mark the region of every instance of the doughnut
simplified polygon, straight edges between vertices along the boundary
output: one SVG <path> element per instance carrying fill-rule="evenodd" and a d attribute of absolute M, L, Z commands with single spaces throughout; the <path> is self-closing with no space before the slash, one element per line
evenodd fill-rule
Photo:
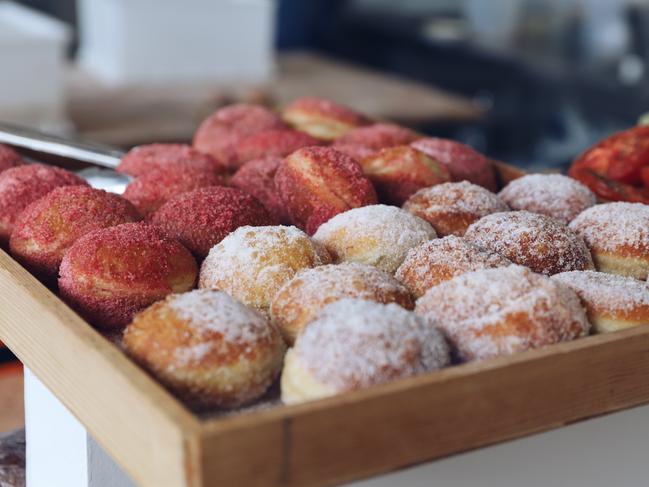
<path fill-rule="evenodd" d="M 152 170 L 136 178 L 126 186 L 123 196 L 135 206 L 143 217 L 147 217 L 156 211 L 165 203 L 174 196 L 200 188 L 224 185 L 225 181 L 223 176 L 211 170 L 200 167 L 188 167 L 182 170 L 164 169 Z"/>
<path fill-rule="evenodd" d="M 555 279 L 571 289 L 578 295 L 586 309 L 588 318 L 596 333 L 606 333 L 641 325 L 649 325 L 649 286 L 644 282 L 629 277 L 592 271 L 571 271 L 551 276 Z"/>
<path fill-rule="evenodd" d="M 48 278 L 56 277 L 63 256 L 67 249 L 78 239 L 91 231 L 140 220 L 139 212 L 128 201 L 118 195 L 85 186 L 63 186 L 53 190 L 43 197 L 28 206 L 19 216 L 10 240 L 10 249 L 13 256 L 31 271 L 40 276 Z"/>
<path fill-rule="evenodd" d="M 595 268 L 590 254 L 582 238 L 567 227 L 550 217 L 525 211 L 511 211 L 487 215 L 470 226 L 463 237 L 470 242 L 485 249 L 501 254 L 514 263 L 528 267 L 535 272 L 547 275 L 573 270 L 587 270 Z"/>
<path fill-rule="evenodd" d="M 0 172 L 1 172 L 7 169 L 25 164 L 25 163 L 19 154 L 11 148 L 3 144 L 0 144 Z"/>
<path fill-rule="evenodd" d="M 410 249 L 436 237 L 434 229 L 425 221 L 400 208 L 384 205 L 372 205 L 354 209 L 338 215 L 322 225 L 314 235 L 314 239 L 325 247 L 331 255 L 334 262 L 350 261 L 373 265 L 384 271 L 393 274 L 402 263 Z"/>
<path fill-rule="evenodd" d="M 176 171 L 180 172 L 192 168 L 199 168 L 219 174 L 225 174 L 226 169 L 223 163 L 211 156 L 200 152 L 185 144 L 170 144 L 156 143 L 135 147 L 125 154 L 117 167 L 117 171 L 134 177 L 142 176 L 154 170 Z"/>
<path fill-rule="evenodd" d="M 355 298 L 384 303 L 395 303 L 407 309 L 412 309 L 414 304 L 408 290 L 399 282 L 390 275 L 374 267 L 356 263 L 344 263 L 337 265 L 325 265 L 303 270 L 297 273 L 295 277 L 282 286 L 272 300 L 270 308 L 271 319 L 279 327 L 288 343 L 293 343 L 294 339 L 322 308 L 328 304 L 343 298 Z"/>
<path fill-rule="evenodd" d="M 415 132 L 405 127 L 389 123 L 373 123 L 375 124 L 355 128 L 349 131 L 345 134 L 337 138 L 333 143 L 334 148 L 339 145 L 348 146 L 352 145 L 360 146 L 373 151 L 377 151 L 385 148 L 403 145 L 407 145 L 416 140 L 420 139 L 422 136 Z"/>
<path fill-rule="evenodd" d="M 267 210 L 273 219 L 283 224 L 290 224 L 290 217 L 280 197 L 275 184 L 274 178 L 282 158 L 276 157 L 264 157 L 264 158 L 253 160 L 246 163 L 240 168 L 236 172 L 229 181 L 230 185 L 243 191 L 251 195 L 261 202 Z"/>
<path fill-rule="evenodd" d="M 322 145 L 321 141 L 305 133 L 294 130 L 286 129 L 277 129 L 260 132 L 243 138 L 240 143 L 234 147 L 234 154 L 231 166 L 241 167 L 246 162 L 264 157 L 284 157 L 302 147 Z"/>
<path fill-rule="evenodd" d="M 483 187 L 491 191 L 496 191 L 497 187 L 496 179 L 492 163 L 483 155 L 468 146 L 452 140 L 432 137 L 417 140 L 411 143 L 412 147 L 424 153 L 443 164 L 445 164 L 449 170 L 453 181 L 461 181 L 465 180 Z"/>
<path fill-rule="evenodd" d="M 596 205 L 579 214 L 569 225 L 571 229 L 583 238 L 590 249 L 597 270 L 604 272 L 638 278 L 645 281 L 649 275 L 649 206 L 641 203 L 616 202 Z"/>
<path fill-rule="evenodd" d="M 415 312 L 432 320 L 441 330 L 451 345 L 455 358 L 462 362 L 485 359 L 519 352 L 574 339 L 588 335 L 590 326 L 578 297 L 572 290 L 559 282 L 520 266 L 512 266 L 478 270 L 460 275 L 431 288 L 417 301 Z"/>
<path fill-rule="evenodd" d="M 446 167 L 422 153 L 408 146 L 397 146 L 380 150 L 364 158 L 360 162 L 365 174 L 375 186 L 380 201 L 389 204 L 400 206 L 413 194 L 420 189 L 450 181 L 450 175 Z"/>
<path fill-rule="evenodd" d="M 484 188 L 466 181 L 461 182 L 445 183 L 419 190 L 406 201 L 402 208 L 425 220 L 431 224 L 439 236 L 453 235 L 458 236 L 463 236 L 470 225 L 485 216 L 494 213 L 505 212 L 510 209 L 498 196 Z"/>
<path fill-rule="evenodd" d="M 239 227 L 247 225 L 254 226 L 270 225 L 274 223 L 271 217 L 261 203 L 251 196 L 238 189 L 214 186 L 196 190 L 178 195 L 170 199 L 151 216 L 150 221 L 170 237 L 178 239 L 185 246 L 200 260 L 204 259 L 212 247 L 218 243 L 227 235 Z"/>
<path fill-rule="evenodd" d="M 347 107 L 335 103 L 329 100 L 313 97 L 304 97 L 296 100 L 286 106 L 281 113 L 284 121 L 296 129 L 322 140 L 332 140 L 346 133 L 353 128 L 371 123 L 369 119 Z"/>
<path fill-rule="evenodd" d="M 450 362 L 449 348 L 443 336 L 430 321 L 394 304 L 382 304 L 355 299 L 344 299 L 327 305 L 297 339 L 294 347 L 288 351 L 281 379 L 281 394 L 283 404 L 295 404 L 356 390 L 434 371 L 447 366 Z"/>
<path fill-rule="evenodd" d="M 272 299 L 282 285 L 291 279 L 299 270 L 330 263 L 330 257 L 325 249 L 296 227 L 278 226 L 268 226 L 258 227 L 244 226 L 237 229 L 212 248 L 201 267 L 199 278 L 199 287 L 216 289 L 226 292 L 246 305 L 265 311 L 269 308 Z"/>
<path fill-rule="evenodd" d="M 370 181 L 363 174 L 361 166 L 350 157 L 334 149 L 325 147 L 309 147 L 297 150 L 284 159 L 280 164 L 275 174 L 275 185 L 291 219 L 292 223 L 309 234 L 313 234 L 320 225 L 339 213 L 354 208 L 376 203 L 377 199 L 375 191 Z"/>
<path fill-rule="evenodd" d="M 514 180 L 502 189 L 498 195 L 512 210 L 523 210 L 548 216 L 553 218 L 566 225 L 580 213 L 586 209 L 596 204 L 596 195 L 584 185 L 574 179 L 558 174 L 530 174 Z"/>
<path fill-rule="evenodd" d="M 375 153 L 376 151 L 370 148 L 361 145 L 355 144 L 344 144 L 340 143 L 335 146 L 336 150 L 345 154 L 349 156 L 355 160 L 360 163 L 363 159 Z"/>
<path fill-rule="evenodd" d="M 403 262 L 395 273 L 395 277 L 405 285 L 414 297 L 419 298 L 430 288 L 442 282 L 462 274 L 476 270 L 509 266 L 511 262 L 506 258 L 500 255 L 476 246 L 462 238 L 450 235 L 440 239 L 431 240 L 411 249 Z"/>
<path fill-rule="evenodd" d="M 137 314 L 124 331 L 123 344 L 127 354 L 155 377 L 185 403 L 197 410 L 212 408 L 233 408 L 247 404 L 261 397 L 280 374 L 285 348 L 280 332 L 260 314 L 248 308 L 223 292 L 204 289 L 169 296 Z"/>
<path fill-rule="evenodd" d="M 7 245 L 17 219 L 21 212 L 30 204 L 44 196 L 57 187 L 73 185 L 88 185 L 83 179 L 61 168 L 39 164 L 31 164 L 11 168 L 0 173 L 0 245 Z"/>
<path fill-rule="evenodd" d="M 184 292 L 193 288 L 198 271 L 196 262 L 189 251 L 178 242 L 165 236 L 153 226 L 143 223 L 126 223 L 120 225 L 93 231 L 79 238 L 65 253 L 60 267 L 58 284 L 61 297 L 84 318 L 96 327 L 108 330 L 119 330 L 129 323 L 135 313 L 173 292 Z"/>
<path fill-rule="evenodd" d="M 194 135 L 193 142 L 193 147 L 199 151 L 210 155 L 223 162 L 231 169 L 235 169 L 239 166 L 236 157 L 236 147 L 246 137 L 263 131 L 287 128 L 280 117 L 271 111 L 259 105 L 241 103 L 227 106 L 219 109 L 202 122 Z"/>

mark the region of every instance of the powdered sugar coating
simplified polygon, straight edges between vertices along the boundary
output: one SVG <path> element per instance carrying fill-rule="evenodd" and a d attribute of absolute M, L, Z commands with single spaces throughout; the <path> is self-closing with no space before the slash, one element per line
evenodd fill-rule
<path fill-rule="evenodd" d="M 501 213 L 495 213 L 484 217 L 470 226 L 465 234 L 465 239 L 478 246 L 503 255 L 514 263 L 526 266 L 539 273 L 550 275 L 565 271 L 593 269 L 593 263 L 587 247 L 581 238 L 559 222 L 549 217 L 524 211 L 513 211 Z"/>
<path fill-rule="evenodd" d="M 458 358 L 463 361 L 479 360 L 540 347 L 585 336 L 589 333 L 590 327 L 577 295 L 571 290 L 559 282 L 535 273 L 521 266 L 514 265 L 507 267 L 480 270 L 464 274 L 442 283 L 428 290 L 417 302 L 415 312 L 429 317 L 438 325 L 452 345 Z"/>
<path fill-rule="evenodd" d="M 576 180 L 560 174 L 530 174 L 512 181 L 500 191 L 499 197 L 514 210 L 524 210 L 549 216 L 563 223 L 567 224 L 584 210 L 596 204 L 596 196 L 590 189 Z"/>
<path fill-rule="evenodd" d="M 355 299 L 344 299 L 326 306 L 297 339 L 294 352 L 301 365 L 320 381 L 332 387 L 338 392 L 354 390 L 436 370 L 450 364 L 449 349 L 442 335 L 430 321 L 393 304 L 382 304 Z"/>
<path fill-rule="evenodd" d="M 337 215 L 322 225 L 314 235 L 314 239 L 324 245 L 330 253 L 335 262 L 351 261 L 373 265 L 389 273 L 394 273 L 410 249 L 437 236 L 429 223 L 400 208 L 384 205 L 370 205 L 353 209 Z"/>
<path fill-rule="evenodd" d="M 459 182 L 445 183 L 422 189 L 417 192 L 408 199 L 403 206 L 404 209 L 429 222 L 440 236 L 451 235 L 462 236 L 472 223 L 489 214 L 508 211 L 509 207 L 495 194 L 484 188 L 466 181 Z"/>
<path fill-rule="evenodd" d="M 510 261 L 499 254 L 478 247 L 462 238 L 454 236 L 449 236 L 432 240 L 410 250 L 394 276 L 403 283 L 415 297 L 420 297 L 430 288 L 444 281 L 465 273 L 481 269 L 501 267 L 511 265 Z"/>

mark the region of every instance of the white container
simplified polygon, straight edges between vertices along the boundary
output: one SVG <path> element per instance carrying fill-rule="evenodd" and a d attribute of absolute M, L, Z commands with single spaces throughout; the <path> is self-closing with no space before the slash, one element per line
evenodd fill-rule
<path fill-rule="evenodd" d="M 275 2 L 268 0 L 194 0 L 174 1 L 146 0 L 78 0 L 81 41 L 79 60 L 83 66 L 104 81 L 113 84 L 160 83 L 202 81 L 240 81 L 263 82 L 272 74 Z"/>
<path fill-rule="evenodd" d="M 70 38 L 69 28 L 61 22 L 12 2 L 0 1 L 0 120 L 23 124 L 51 130 L 63 130 L 69 125 L 65 113 L 64 80 L 65 54 Z"/>

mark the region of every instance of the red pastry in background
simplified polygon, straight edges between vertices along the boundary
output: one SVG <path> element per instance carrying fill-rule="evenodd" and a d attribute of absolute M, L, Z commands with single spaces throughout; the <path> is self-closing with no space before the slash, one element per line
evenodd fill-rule
<path fill-rule="evenodd" d="M 649 203 L 649 126 L 638 126 L 614 134 L 591 147 L 575 159 L 569 171 L 569 175 L 583 183 L 601 198 L 610 201 L 623 201 Z"/>
<path fill-rule="evenodd" d="M 157 210 L 172 197 L 186 192 L 205 187 L 224 185 L 225 181 L 224 176 L 203 167 L 190 167 L 179 170 L 168 169 L 170 168 L 153 170 L 144 174 L 128 184 L 123 194 L 124 198 L 130 201 L 138 210 L 142 216 L 147 217 Z"/>
<path fill-rule="evenodd" d="M 411 146 L 447 166 L 450 172 L 452 179 L 459 182 L 465 180 L 484 187 L 495 193 L 497 187 L 495 175 L 491 162 L 483 155 L 468 146 L 452 140 L 439 138 L 434 138 L 430 137 L 414 141 Z"/>
<path fill-rule="evenodd" d="M 28 205 L 44 196 L 57 187 L 72 185 L 88 185 L 83 179 L 61 168 L 39 164 L 30 164 L 11 168 L 0 173 L 0 245 L 7 244 L 14 229 L 15 223 L 19 215 Z"/>
<path fill-rule="evenodd" d="M 197 264 L 189 251 L 175 239 L 168 238 L 153 226 L 143 223 L 127 223 L 121 225 L 94 231 L 78 239 L 65 254 L 60 268 L 59 287 L 61 296 L 68 304 L 93 325 L 108 330 L 119 330 L 131 321 L 134 314 L 171 293 L 185 292 L 192 289 L 197 277 Z"/>
<path fill-rule="evenodd" d="M 277 190 L 274 179 L 277 169 L 282 160 L 280 157 L 264 157 L 264 158 L 253 160 L 246 163 L 236 172 L 230 180 L 230 185 L 240 189 L 258 199 L 265 207 L 274 219 L 283 224 L 289 224 L 291 219 Z"/>
<path fill-rule="evenodd" d="M 370 181 L 364 176 L 361 166 L 352 158 L 332 148 L 320 147 L 307 147 L 299 150 L 286 157 L 278 167 L 275 177 L 275 183 L 281 198 L 294 224 L 311 235 L 317 230 L 319 226 L 337 214 L 349 209 L 377 203 L 377 199 L 375 191 Z"/>
<path fill-rule="evenodd" d="M 136 208 L 125 199 L 115 194 L 85 186 L 63 186 L 55 189 L 30 205 L 20 214 L 10 240 L 10 247 L 12 255 L 29 269 L 38 275 L 48 278 L 56 277 L 64 253 L 79 238 L 92 231 L 125 223 L 138 221 L 140 217 Z"/>
<path fill-rule="evenodd" d="M 398 146 L 380 150 L 367 157 L 363 158 L 360 162 L 364 172 L 376 188 L 380 201 L 389 204 L 400 206 L 413 194 L 420 189 L 451 181 L 451 177 L 447 168 L 442 164 L 409 146 Z"/>
<path fill-rule="evenodd" d="M 0 172 L 13 167 L 19 166 L 24 164 L 23 160 L 18 153 L 8 146 L 0 143 Z"/>
<path fill-rule="evenodd" d="M 188 168 L 199 168 L 212 171 L 219 174 L 224 174 L 226 169 L 223 163 L 211 156 L 200 152 L 185 144 L 167 144 L 158 143 L 134 147 L 121 159 L 116 171 L 136 177 L 144 175 L 152 171 L 160 169 L 178 171 L 182 171 Z"/>
<path fill-rule="evenodd" d="M 341 146 L 345 147 L 345 151 L 350 151 L 353 146 L 362 147 L 355 150 L 360 151 L 366 150 L 377 151 L 384 148 L 410 144 L 412 142 L 422 138 L 422 136 L 410 129 L 395 124 L 387 123 L 376 123 L 371 125 L 359 127 L 351 130 L 344 135 L 336 139 L 333 144 L 334 147 Z"/>
<path fill-rule="evenodd" d="M 303 147 L 310 146 L 322 145 L 323 142 L 305 133 L 294 130 L 286 129 L 277 129 L 257 133 L 244 138 L 234 147 L 234 155 L 232 161 L 233 166 L 240 167 L 245 163 L 251 160 L 263 157 L 284 157 L 298 149 Z"/>
<path fill-rule="evenodd" d="M 238 227 L 246 225 L 254 226 L 273 225 L 275 222 L 263 205 L 252 196 L 238 189 L 217 186 L 200 189 L 181 194 L 171 199 L 152 215 L 150 221 L 170 237 L 178 239 L 182 243 L 200 260 L 206 257 L 210 249 Z"/>
<path fill-rule="evenodd" d="M 238 167 L 236 159 L 236 147 L 244 138 L 257 133 L 266 131 L 287 128 L 279 116 L 266 108 L 258 105 L 241 103 L 227 106 L 216 111 L 201 123 L 196 132 L 193 139 L 193 145 L 198 151 L 208 154 L 225 163 L 229 168 L 234 169 Z"/>

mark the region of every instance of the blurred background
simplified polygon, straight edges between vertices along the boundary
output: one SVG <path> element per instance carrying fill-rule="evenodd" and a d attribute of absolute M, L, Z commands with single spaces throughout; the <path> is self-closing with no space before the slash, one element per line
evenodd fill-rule
<path fill-rule="evenodd" d="M 428 133 L 457 138 L 498 159 L 532 169 L 564 167 L 584 148 L 611 131 L 632 125 L 649 106 L 647 63 L 649 59 L 649 2 L 625 0 L 353 0 L 186 0 L 182 1 L 128 0 L 23 0 L 16 2 L 0 1 L 0 118 L 60 132 L 76 131 L 88 138 L 123 146 L 152 141 L 187 140 L 200 120 L 219 105 L 240 99 L 278 105 L 303 94 L 326 96 L 379 117 L 390 118 Z"/>

